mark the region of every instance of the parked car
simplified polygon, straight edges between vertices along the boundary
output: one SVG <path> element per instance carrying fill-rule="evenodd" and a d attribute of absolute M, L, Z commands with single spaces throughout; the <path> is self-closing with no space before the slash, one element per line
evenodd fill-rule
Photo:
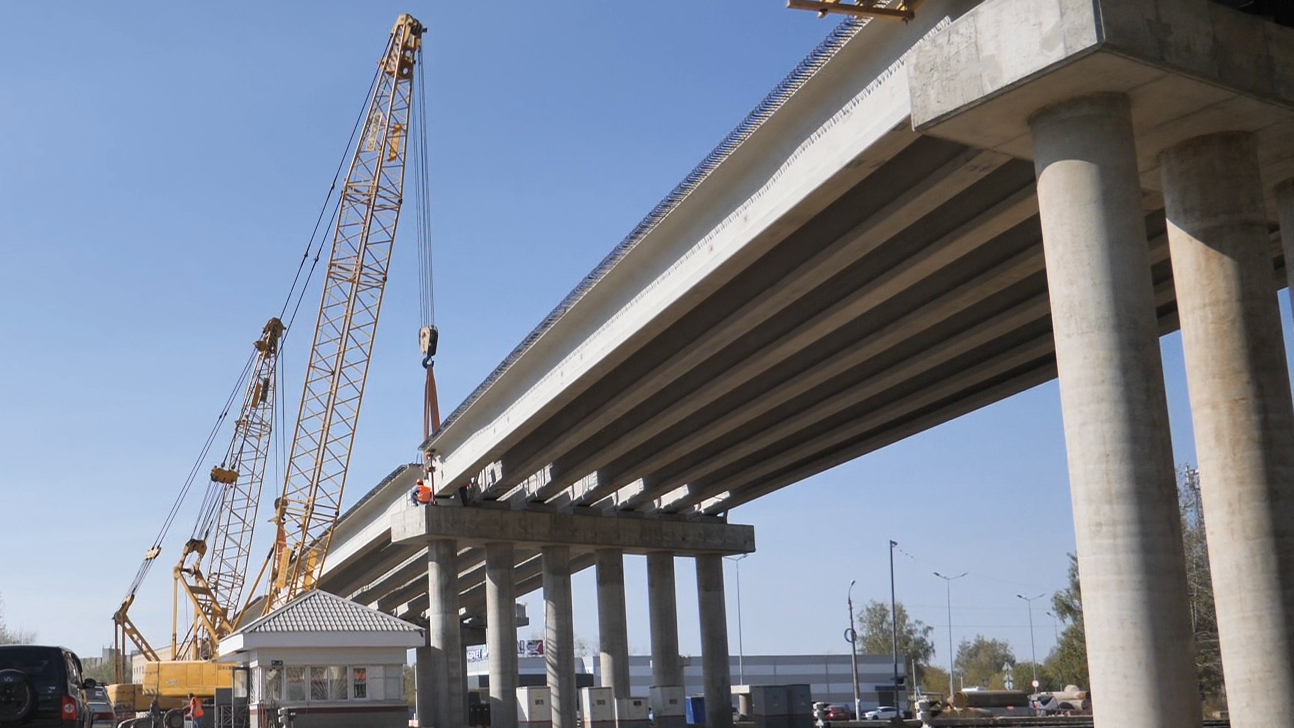
<path fill-rule="evenodd" d="M 0 725 L 17 728 L 92 728 L 93 715 L 85 694 L 86 689 L 96 688 L 95 680 L 83 680 L 81 660 L 72 652 L 61 647 L 25 645 L 2 645 L 0 649 Z"/>
<path fill-rule="evenodd" d="M 850 707 L 842 705 L 828 705 L 824 715 L 824 720 L 829 721 L 847 721 L 853 719 L 853 713 Z"/>
<path fill-rule="evenodd" d="M 85 689 L 87 699 L 92 713 L 92 725 L 96 727 L 103 725 L 110 728 L 116 724 L 114 709 L 104 686 L 96 685 Z"/>
<path fill-rule="evenodd" d="M 889 706 L 881 706 L 876 709 L 871 711 L 867 711 L 864 715 L 864 720 L 892 720 L 899 717 L 899 712 L 896 708 Z"/>

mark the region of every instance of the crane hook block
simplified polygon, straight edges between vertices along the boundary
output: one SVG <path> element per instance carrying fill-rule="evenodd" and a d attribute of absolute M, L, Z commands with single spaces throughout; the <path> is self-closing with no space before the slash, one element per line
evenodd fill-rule
<path fill-rule="evenodd" d="M 424 357 L 424 361 L 436 355 L 438 344 L 438 329 L 434 326 L 425 326 L 420 329 L 419 336 L 420 349 Z"/>
<path fill-rule="evenodd" d="M 214 482 L 227 485 L 231 485 L 237 482 L 239 473 L 237 471 L 216 466 L 213 466 L 210 479 Z"/>

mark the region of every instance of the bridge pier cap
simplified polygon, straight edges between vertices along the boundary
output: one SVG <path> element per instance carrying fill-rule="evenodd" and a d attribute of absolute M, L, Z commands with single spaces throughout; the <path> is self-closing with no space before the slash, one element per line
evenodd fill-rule
<path fill-rule="evenodd" d="M 494 542 L 511 542 L 517 547 L 544 548 L 548 546 L 567 546 L 574 552 L 592 552 L 603 549 L 614 549 L 630 554 L 670 552 L 685 556 L 703 554 L 730 555 L 754 552 L 754 526 L 727 523 L 718 518 L 627 517 L 592 513 L 449 506 L 427 506 L 406 509 L 392 515 L 390 540 L 395 544 L 420 545 L 450 538 L 463 545 L 482 545 Z"/>
<path fill-rule="evenodd" d="M 1032 161 L 1034 157 L 1028 118 L 1044 107 L 1095 93 L 1119 93 L 1130 97 L 1141 188 L 1157 192 L 1163 188 L 1158 155 L 1167 148 L 1191 138 L 1216 132 L 1247 131 L 1257 135 L 1264 180 L 1274 183 L 1294 176 L 1294 41 L 1294 30 L 1203 0 L 989 0 L 914 46 L 908 60 L 912 126 L 918 132 Z M 1267 205 L 1271 219 L 1276 220 L 1276 203 L 1269 191 Z"/>

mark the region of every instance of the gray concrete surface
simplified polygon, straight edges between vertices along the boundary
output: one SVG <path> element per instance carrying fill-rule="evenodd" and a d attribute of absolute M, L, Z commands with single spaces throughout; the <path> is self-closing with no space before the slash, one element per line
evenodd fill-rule
<path fill-rule="evenodd" d="M 550 692 L 553 728 L 577 728 L 576 715 L 579 699 L 576 687 L 570 563 L 570 548 L 565 546 L 546 546 L 542 551 L 543 569 L 543 589 L 545 604 L 545 655 L 547 670 L 547 682 Z"/>
<path fill-rule="evenodd" d="M 649 614 L 652 659 L 653 687 L 683 687 L 683 667 L 678 645 L 678 633 L 674 554 L 670 552 L 655 552 L 647 554 Z"/>
<path fill-rule="evenodd" d="M 723 563 L 722 556 L 708 554 L 695 557 L 702 657 L 705 692 L 706 728 L 732 728 L 733 722 L 730 665 L 724 585 Z"/>
<path fill-rule="evenodd" d="M 463 652 L 459 620 L 457 548 L 453 540 L 439 540 L 428 543 L 427 578 L 430 603 L 427 613 L 428 623 L 428 664 L 432 687 L 430 699 L 431 724 L 435 728 L 458 728 L 466 723 L 466 698 L 464 688 Z M 423 695 L 420 691 L 418 698 L 420 709 L 423 704 Z M 420 680 L 419 687 L 423 687 L 427 684 Z"/>
<path fill-rule="evenodd" d="M 1288 141 L 1291 110 L 1294 106 L 1294 31 L 1206 0 L 989 0 L 955 21 L 950 27 L 916 45 L 912 55 L 912 122 L 916 129 L 1026 159 L 1032 154 L 1026 122 L 1019 113 L 1095 92 L 1120 92 L 1132 98 L 1142 187 L 1159 188 L 1158 153 L 1166 147 L 1200 134 L 1239 129 L 1253 131 L 1274 142 L 1266 147 L 1264 163 L 1277 181 L 1294 174 Z"/>
<path fill-rule="evenodd" d="M 1107 94 L 1081 98 L 1045 109 L 1031 118 L 1041 215 L 1082 588 L 1088 659 L 1096 722 L 1104 728 L 1188 728 L 1201 722 L 1171 443 L 1129 103 L 1125 96 Z"/>
<path fill-rule="evenodd" d="M 391 521 L 391 540 L 397 543 L 414 543 L 443 538 L 453 538 L 462 544 L 479 544 L 502 540 L 510 541 L 520 547 L 540 547 L 552 544 L 566 545 L 576 550 L 595 550 L 601 548 L 616 548 L 628 553 L 645 553 L 656 550 L 669 550 L 681 553 L 704 553 L 734 554 L 754 551 L 754 527 L 727 523 L 718 518 L 684 520 L 607 515 L 595 512 L 561 512 L 538 508 L 519 510 L 479 507 L 429 506 L 402 510 Z"/>
<path fill-rule="evenodd" d="M 1267 246 L 1269 241 L 1255 136 L 1245 133 L 1221 133 L 1193 139 L 1164 151 L 1162 164 L 1169 238 L 1177 287 L 1185 357 L 1229 713 L 1233 728 L 1256 728 L 1272 724 L 1271 696 L 1294 694 L 1294 413 L 1278 303 Z"/>
<path fill-rule="evenodd" d="M 1274 192 L 1281 234 L 1282 251 L 1286 260 L 1294 262 L 1294 178 L 1289 178 L 1275 186 Z M 1287 294 L 1290 298 L 1292 308 L 1294 308 L 1294 274 L 1287 266 L 1285 284 L 1287 288 Z"/>
<path fill-rule="evenodd" d="M 492 728 L 517 728 L 518 708 L 516 693 L 518 678 L 517 623 L 516 616 L 516 593 L 514 581 L 515 547 L 509 542 L 496 542 L 485 545 L 486 559 L 487 645 L 489 652 L 489 701 Z"/>
<path fill-rule="evenodd" d="M 615 699 L 631 698 L 630 689 L 628 631 L 625 598 L 623 552 L 616 549 L 601 549 L 596 552 L 596 575 L 599 631 L 599 658 L 604 687 L 611 687 Z"/>

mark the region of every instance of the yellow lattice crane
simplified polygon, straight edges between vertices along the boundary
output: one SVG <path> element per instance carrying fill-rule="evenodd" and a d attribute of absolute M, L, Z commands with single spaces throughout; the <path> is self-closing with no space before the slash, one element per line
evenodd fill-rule
<path fill-rule="evenodd" d="M 224 461 L 211 470 L 211 483 L 194 531 L 175 569 L 175 614 L 170 655 L 162 654 L 147 641 L 128 616 L 140 583 L 161 552 L 161 543 L 179 507 L 178 500 L 115 616 L 118 656 L 132 644 L 152 667 L 206 661 L 215 654 L 220 640 L 243 623 L 313 588 L 320 574 L 340 507 L 395 235 L 404 198 L 405 167 L 411 146 L 417 146 L 425 179 L 425 140 L 412 135 L 415 67 L 421 60 L 422 23 L 407 14 L 399 16 L 381 58 L 337 206 L 330 256 L 283 488 L 274 505 L 275 546 L 243 603 L 250 548 L 273 425 L 278 356 L 286 329 L 280 318 L 271 319 L 258 342 L 233 441 Z M 228 676 L 211 678 L 215 669 L 203 672 L 210 685 L 175 684 L 168 690 L 146 684 L 133 697 L 137 701 L 152 695 L 190 692 L 209 698 L 216 682 L 227 682 Z M 424 367 L 435 353 L 434 326 L 423 331 Z M 181 605 L 193 607 L 194 617 L 187 629 L 180 624 Z M 258 596 L 256 592 L 268 571 L 268 594 Z"/>
<path fill-rule="evenodd" d="M 340 199 L 333 245 L 282 495 L 275 503 L 276 542 L 265 608 L 267 612 L 314 588 L 320 576 L 340 507 L 402 200 L 414 91 L 414 70 L 420 56 L 423 25 L 408 14 L 399 17 L 382 60 L 368 111 Z"/>

